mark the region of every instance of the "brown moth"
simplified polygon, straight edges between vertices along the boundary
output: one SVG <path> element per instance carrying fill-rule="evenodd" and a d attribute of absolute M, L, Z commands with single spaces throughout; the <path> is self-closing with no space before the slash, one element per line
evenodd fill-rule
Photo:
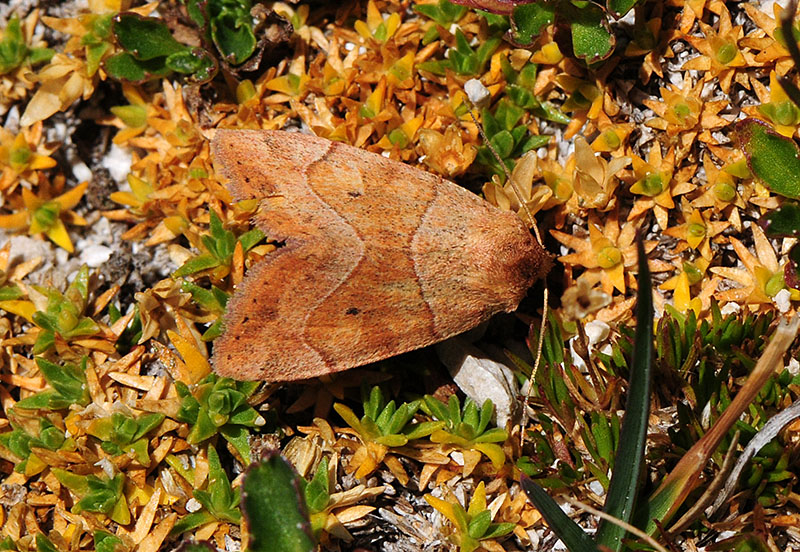
<path fill-rule="evenodd" d="M 546 273 L 552 260 L 514 213 L 501 211 L 470 192 L 442 178 L 376 154 L 309 135 L 279 131 L 217 130 L 212 143 L 213 157 L 230 181 L 228 186 L 236 200 L 256 199 L 261 200 L 253 222 L 271 238 L 284 244 L 252 268 L 228 303 L 223 334 L 215 341 L 213 363 L 218 374 L 238 379 L 280 382 L 304 379 L 344 370 L 433 344 L 472 328 L 500 311 L 513 311 L 534 281 Z"/>

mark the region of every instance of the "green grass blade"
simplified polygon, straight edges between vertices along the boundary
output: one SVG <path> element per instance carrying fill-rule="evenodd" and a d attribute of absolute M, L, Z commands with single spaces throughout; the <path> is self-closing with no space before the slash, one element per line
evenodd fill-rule
<path fill-rule="evenodd" d="M 620 434 L 620 442 L 615 461 L 614 468 L 605 505 L 605 512 L 614 517 L 626 522 L 630 522 L 633 514 L 644 457 L 650 405 L 650 386 L 652 375 L 654 352 L 653 336 L 654 330 L 654 320 L 652 298 L 652 284 L 641 238 L 637 241 L 638 263 L 638 287 L 636 313 L 637 322 L 634 340 L 633 359 L 624 418 Z M 615 551 L 621 550 L 626 530 L 603 519 L 597 531 L 596 543 Z"/>
<path fill-rule="evenodd" d="M 601 552 L 590 536 L 579 526 L 563 512 L 559 506 L 547 493 L 544 489 L 523 473 L 520 480 L 521 485 L 528 498 L 540 512 L 548 525 L 556 534 L 571 552 Z"/>

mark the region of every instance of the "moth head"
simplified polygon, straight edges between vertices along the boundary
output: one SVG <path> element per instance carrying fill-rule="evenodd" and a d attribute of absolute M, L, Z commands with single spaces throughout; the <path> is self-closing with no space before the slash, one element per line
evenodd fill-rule
<path fill-rule="evenodd" d="M 514 303 L 511 308 L 515 308 L 517 303 L 525 294 L 535 281 L 547 274 L 552 263 L 551 257 L 524 226 L 516 219 L 517 224 L 492 225 L 488 228 L 484 228 L 482 238 L 472 241 L 472 258 L 484 269 L 479 272 L 485 280 L 484 284 L 489 292 Z"/>

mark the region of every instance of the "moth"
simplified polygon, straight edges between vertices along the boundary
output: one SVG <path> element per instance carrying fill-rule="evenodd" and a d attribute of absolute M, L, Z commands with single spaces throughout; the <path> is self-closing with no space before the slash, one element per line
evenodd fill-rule
<path fill-rule="evenodd" d="M 242 380 L 293 381 L 341 371 L 433 344 L 470 329 L 497 313 L 514 311 L 530 286 L 548 271 L 552 259 L 513 212 L 504 212 L 465 189 L 436 175 L 358 148 L 299 133 L 251 130 L 217 130 L 211 146 L 215 162 L 229 181 L 228 187 L 236 200 L 258 199 L 259 203 L 253 222 L 281 247 L 253 266 L 229 301 L 224 319 L 224 333 L 214 342 L 213 363 L 217 374 Z"/>

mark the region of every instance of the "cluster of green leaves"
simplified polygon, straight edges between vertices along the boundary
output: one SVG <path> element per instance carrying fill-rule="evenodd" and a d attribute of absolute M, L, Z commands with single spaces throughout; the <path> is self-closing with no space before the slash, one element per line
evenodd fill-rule
<path fill-rule="evenodd" d="M 445 422 L 432 422 L 410 423 L 422 404 L 421 400 L 405 402 L 398 407 L 393 400 L 386 402 L 380 387 L 374 386 L 367 396 L 366 388 L 362 389 L 362 401 L 364 414 L 360 419 L 350 407 L 340 403 L 334 404 L 334 408 L 349 426 L 356 430 L 364 442 L 374 442 L 389 447 L 397 447 L 404 446 L 408 441 L 428 436 L 443 426 Z"/>
<path fill-rule="evenodd" d="M 669 315 L 660 320 L 656 335 L 656 363 L 662 373 L 669 369 L 680 374 L 687 382 L 687 393 L 691 402 L 676 401 L 678 422 L 670 432 L 670 454 L 687 450 L 703 435 L 710 422 L 717 420 L 731 402 L 735 391 L 729 385 L 743 374 L 749 373 L 766 345 L 770 327 L 774 320 L 772 313 L 723 316 L 715 302 L 711 305 L 711 319 L 698 322 L 693 312 L 684 315 L 670 308 Z M 749 490 L 754 500 L 765 506 L 771 506 L 788 492 L 793 476 L 788 469 L 789 451 L 777 439 L 760 449 L 746 469 L 742 485 Z M 719 455 L 728 450 L 735 432 L 740 431 L 739 443 L 746 445 L 772 416 L 795 398 L 791 390 L 800 383 L 800 376 L 794 376 L 785 368 L 767 383 L 750 406 L 748 415 L 741 417 L 731 429 L 721 445 Z"/>
<path fill-rule="evenodd" d="M 504 536 L 513 531 L 515 524 L 507 522 L 501 523 L 492 523 L 492 511 L 487 507 L 485 489 L 485 485 L 482 480 L 476 488 L 466 510 L 458 501 L 446 501 L 430 495 L 424 496 L 427 502 L 446 517 L 454 526 L 454 532 L 449 539 L 458 545 L 459 552 L 473 552 L 483 548 L 482 542 Z"/>
<path fill-rule="evenodd" d="M 39 392 L 16 403 L 15 408 L 29 410 L 55 410 L 68 408 L 72 405 L 85 406 L 92 401 L 88 390 L 85 373 L 88 357 L 83 357 L 79 365 L 68 363 L 59 365 L 37 356 L 36 363 L 44 378 L 52 389 Z"/>
<path fill-rule="evenodd" d="M 156 17 L 144 17 L 132 12 L 123 12 L 114 17 L 111 32 L 122 51 L 108 58 L 105 63 L 106 71 L 115 79 L 138 83 L 176 73 L 187 76 L 190 81 L 201 83 L 209 82 L 217 74 L 221 60 L 232 66 L 239 66 L 253 55 L 257 46 L 251 13 L 252 2 L 248 0 L 184 0 L 190 21 L 196 26 L 195 31 L 204 46 L 191 46 L 180 42 L 174 38 L 166 22 Z"/>
<path fill-rule="evenodd" d="M 639 0 L 608 0 L 605 7 L 593 2 L 578 0 L 549 0 L 538 2 L 513 1 L 508 4 L 483 0 L 461 0 L 457 2 L 494 13 L 487 18 L 491 25 L 499 28 L 508 27 L 508 38 L 514 43 L 521 46 L 532 45 L 548 26 L 556 25 L 556 39 L 562 50 L 589 65 L 597 64 L 609 58 L 613 52 L 616 45 L 616 38 L 610 29 L 609 16 L 618 17 L 630 11 Z M 505 25 L 498 20 L 508 15 Z"/>
<path fill-rule="evenodd" d="M 430 436 L 430 440 L 435 443 L 451 445 L 467 450 L 477 450 L 489 458 L 496 469 L 502 466 L 505 461 L 505 455 L 501 446 L 496 443 L 504 443 L 508 436 L 507 432 L 503 429 L 495 427 L 489 427 L 494 411 L 494 406 L 491 400 L 487 399 L 481 407 L 467 397 L 462 408 L 457 395 L 450 395 L 447 405 L 429 394 L 424 397 L 423 409 L 438 421 L 444 422 L 444 426 L 434 431 Z"/>
<path fill-rule="evenodd" d="M 122 539 L 110 533 L 101 530 L 97 530 L 93 532 L 94 548 L 95 552 L 117 552 L 123 549 L 123 543 Z M 37 533 L 34 538 L 35 549 L 28 546 L 23 546 L 22 550 L 34 550 L 37 552 L 60 552 L 60 548 L 50 539 L 42 533 Z M 20 548 L 11 537 L 6 537 L 0 541 L 0 551 L 18 551 Z"/>
<path fill-rule="evenodd" d="M 765 345 L 769 329 L 775 318 L 773 313 L 751 314 L 738 315 L 734 314 L 723 315 L 716 300 L 711 302 L 710 309 L 711 318 L 699 321 L 693 312 L 681 313 L 668 304 L 665 308 L 667 314 L 659 320 L 656 335 L 656 362 L 662 374 L 676 373 L 689 380 L 694 402 L 703 405 L 714 395 L 720 393 L 720 386 L 726 385 L 731 375 L 737 376 L 747 372 L 754 364 Z M 622 328 L 623 337 L 614 344 L 609 354 L 597 352 L 598 359 L 606 368 L 614 373 L 627 373 L 632 353 L 631 329 Z M 720 364 L 724 364 L 724 372 L 715 372 Z"/>
<path fill-rule="evenodd" d="M 47 418 L 41 417 L 39 421 L 39 431 L 37 436 L 31 435 L 20 426 L 12 422 L 12 431 L 0 434 L 0 443 L 23 461 L 15 465 L 15 471 L 24 473 L 34 448 L 43 448 L 48 450 L 55 451 L 63 448 L 74 449 L 75 444 L 73 439 L 66 440 L 64 431 L 59 429 Z"/>
<path fill-rule="evenodd" d="M 427 29 L 422 41 L 423 45 L 429 44 L 440 37 L 437 25 L 444 29 L 448 29 L 465 15 L 467 11 L 467 7 L 454 4 L 447 0 L 440 0 L 435 4 L 421 4 L 415 3 L 413 7 L 414 11 L 432 20 L 432 24 Z"/>
<path fill-rule="evenodd" d="M 245 382 L 219 377 L 212 373 L 190 388 L 182 382 L 176 382 L 177 391 L 182 402 L 176 419 L 190 424 L 190 431 L 186 439 L 189 444 L 198 444 L 219 433 L 232 444 L 245 463 L 250 462 L 249 429 L 263 426 L 266 420 L 246 401 L 259 387 L 259 382 Z"/>
<path fill-rule="evenodd" d="M 175 39 L 164 22 L 154 17 L 144 17 L 132 12 L 123 12 L 114 17 L 112 28 L 113 35 L 122 50 L 105 61 L 105 69 L 112 78 L 138 83 L 157 78 L 162 78 L 174 72 L 189 76 L 190 80 L 198 82 L 207 82 L 215 75 L 218 69 L 216 61 L 205 49 L 182 44 Z"/>
<path fill-rule="evenodd" d="M 91 318 L 84 315 L 88 303 L 89 271 L 88 266 L 84 265 L 63 294 L 56 289 L 33 286 L 36 290 L 47 297 L 47 304 L 44 311 L 36 311 L 33 315 L 33 321 L 41 330 L 34 345 L 33 354 L 40 354 L 52 348 L 58 335 L 65 340 L 81 337 L 96 335 L 101 332 L 100 326 Z"/>
<path fill-rule="evenodd" d="M 541 431 L 529 433 L 534 454 L 517 459 L 517 467 L 528 476 L 535 477 L 538 484 L 545 488 L 555 490 L 570 487 L 594 478 L 607 488 L 609 483 L 608 475 L 614 464 L 614 455 L 620 440 L 620 420 L 612 404 L 607 408 L 593 410 L 582 414 L 577 401 L 565 382 L 566 378 L 585 378 L 566 361 L 571 358 L 568 347 L 568 339 L 561 323 L 550 314 L 542 346 L 542 365 L 536 375 L 537 388 L 546 410 L 537 414 L 537 420 L 541 427 Z M 626 356 L 621 364 L 605 368 L 610 376 L 628 372 L 630 357 Z M 632 331 L 623 327 L 625 350 L 630 354 Z M 519 359 L 514 359 L 521 368 L 521 377 L 529 377 L 531 368 Z M 567 444 L 558 455 L 554 447 L 561 445 L 552 438 L 557 434 L 562 435 L 561 442 Z M 594 388 L 592 393 L 597 396 L 604 395 L 604 388 Z M 577 428 L 577 432 L 564 433 L 563 428 Z M 569 452 L 569 460 L 564 459 L 563 451 Z M 573 441 L 582 443 L 582 447 L 572 445 Z"/>
<path fill-rule="evenodd" d="M 563 380 L 570 356 L 565 355 L 565 341 L 558 324 L 552 322 L 543 342 L 543 365 L 537 375 L 538 393 L 550 414 L 537 416 L 543 430 L 541 435 L 531 434 L 536 453 L 517 462 L 523 474 L 523 487 L 547 520 L 571 550 L 598 550 L 600 544 L 619 551 L 625 532 L 606 526 L 593 539 L 571 523 L 550 500 L 543 487 L 555 492 L 587 477 L 596 478 L 607 490 L 606 511 L 651 533 L 657 527 L 646 520 L 653 518 L 666 523 L 690 495 L 691 486 L 685 486 L 702 467 L 681 461 L 669 475 L 673 487 L 655 490 L 646 504 L 635 504 L 636 488 L 624 488 L 622 481 L 637 482 L 643 456 L 648 409 L 642 398 L 648 394 L 641 375 L 657 370 L 662 381 L 675 381 L 674 385 L 658 386 L 664 402 L 678 404 L 678 424 L 669 432 L 670 442 L 650 449 L 650 459 L 671 461 L 688 453 L 696 459 L 701 441 L 705 441 L 730 404 L 743 375 L 749 374 L 766 347 L 774 318 L 773 314 L 722 315 L 717 303 L 712 303 L 710 319 L 698 321 L 693 311 L 683 314 L 668 306 L 655 331 L 645 321 L 652 321 L 652 306 L 637 307 L 636 331 L 626 328 L 608 353 L 595 352 L 594 358 L 608 374 L 631 378 L 622 424 L 611 409 L 594 411 L 576 417 L 568 411 L 580 411 Z M 790 469 L 791 456 L 777 439 L 761 449 L 744 473 L 750 498 L 768 507 L 783 503 L 794 479 Z M 800 379 L 785 370 L 768 382 L 750 405 L 748 415 L 735 418 L 731 426 L 724 426 L 720 450 L 708 449 L 706 458 L 716 453 L 719 464 L 738 430 L 742 442 L 748 442 L 771 416 L 789 402 Z M 557 455 L 545 435 L 560 432 L 571 458 L 565 462 L 563 451 Z M 569 444 L 573 440 L 582 442 L 592 461 L 582 460 Z M 641 266 L 639 290 L 650 288 L 645 271 Z M 637 428 L 638 438 L 626 426 L 631 419 Z M 649 293 L 639 293 L 639 303 L 649 302 Z M 578 432 L 568 431 L 577 424 Z M 630 461 L 638 458 L 639 467 Z"/>
<path fill-rule="evenodd" d="M 79 513 L 83 511 L 106 514 L 114 521 L 122 525 L 127 525 L 131 520 L 130 511 L 123 491 L 125 480 L 124 474 L 118 473 L 112 477 L 104 476 L 100 477 L 92 474 L 86 475 L 80 475 L 55 467 L 51 470 L 60 483 L 76 494 L 80 498 L 71 509 L 72 513 Z"/>
<path fill-rule="evenodd" d="M 245 62 L 255 51 L 257 43 L 253 29 L 253 19 L 250 13 L 252 6 L 251 0 L 181 0 L 186 5 L 190 17 L 197 27 L 204 30 L 204 38 L 213 44 L 224 60 L 231 65 L 236 66 Z"/>
<path fill-rule="evenodd" d="M 239 488 L 233 489 L 225 471 L 221 465 L 219 456 L 213 445 L 207 448 L 209 469 L 208 478 L 206 489 L 193 489 L 193 498 L 203 506 L 200 510 L 190 513 L 179 520 L 172 529 L 171 534 L 178 535 L 216 520 L 236 524 L 241 522 L 241 514 L 239 507 L 241 497 Z"/>
<path fill-rule="evenodd" d="M 509 171 L 513 170 L 515 161 L 528 151 L 546 145 L 551 137 L 547 135 L 531 135 L 523 119 L 526 110 L 503 98 L 497 104 L 493 113 L 485 107 L 482 112 L 482 120 L 485 133 L 492 147 Z M 488 168 L 491 172 L 505 178 L 505 172 L 488 146 L 481 146 L 476 157 L 477 161 Z"/>
<path fill-rule="evenodd" d="M 233 231 L 225 229 L 218 215 L 212 210 L 210 214 L 209 234 L 200 237 L 205 251 L 187 261 L 172 274 L 173 278 L 208 274 L 213 282 L 225 277 L 230 271 L 235 250 L 239 246 L 246 253 L 265 239 L 265 234 L 256 227 L 238 236 Z M 206 330 L 201 338 L 206 341 L 210 341 L 222 334 L 222 317 L 230 295 L 213 284 L 209 289 L 185 280 L 182 284 L 182 290 L 191 294 L 193 301 L 203 309 L 218 316 L 217 321 Z"/>
<path fill-rule="evenodd" d="M 547 101 L 541 101 L 533 94 L 538 71 L 538 65 L 528 62 L 518 71 L 513 68 L 507 57 L 502 57 L 501 65 L 507 84 L 505 91 L 508 98 L 517 106 L 530 112 L 537 117 L 565 125 L 571 120 L 554 105 Z"/>
<path fill-rule="evenodd" d="M 148 466 L 150 462 L 148 451 L 148 441 L 144 436 L 160 425 L 166 416 L 159 413 L 144 414 L 136 418 L 116 412 L 110 416 L 93 420 L 86 432 L 100 440 L 101 440 L 101 448 L 106 452 L 115 456 L 127 453 L 132 453 L 140 464 Z"/>
<path fill-rule="evenodd" d="M 444 58 L 426 61 L 417 65 L 417 69 L 441 76 L 445 76 L 449 70 L 459 75 L 478 77 L 482 74 L 484 67 L 501 43 L 501 39 L 497 37 L 488 38 L 475 49 L 470 46 L 469 41 L 460 29 L 456 29 L 455 35 L 456 43 L 454 47 L 449 48 Z"/>
<path fill-rule="evenodd" d="M 507 57 L 500 59 L 507 84 L 503 96 L 493 108 L 484 108 L 482 115 L 483 126 L 491 146 L 509 170 L 513 169 L 515 159 L 531 149 L 547 145 L 550 136 L 531 135 L 528 129 L 526 113 L 562 124 L 569 123 L 569 118 L 551 103 L 539 100 L 533 92 L 537 74 L 537 65 L 529 62 L 519 70 L 513 69 Z M 480 77 L 487 63 L 500 44 L 502 35 L 510 28 L 507 17 L 481 12 L 487 20 L 490 35 L 474 48 L 459 27 L 455 31 L 455 46 L 448 49 L 442 59 L 429 60 L 418 65 L 418 69 L 442 76 L 450 72 L 463 76 Z M 440 0 L 437 4 L 415 5 L 415 11 L 431 19 L 434 24 L 426 32 L 423 42 L 428 43 L 439 37 L 439 29 L 448 29 L 463 17 L 465 8 L 445 0 Z M 477 161 L 498 176 L 505 179 L 505 172 L 489 146 L 482 146 L 478 152 Z M 552 22 L 552 18 L 543 22 L 543 26 Z M 536 3 L 528 6 L 540 6 Z"/>
<path fill-rule="evenodd" d="M 54 51 L 48 48 L 30 48 L 27 44 L 21 28 L 21 22 L 18 16 L 14 13 L 8 21 L 0 39 L 0 75 L 5 74 L 25 64 L 33 65 L 49 61 L 54 54 Z"/>
<path fill-rule="evenodd" d="M 189 281 L 184 281 L 181 286 L 182 291 L 190 293 L 193 301 L 199 306 L 210 313 L 217 315 L 217 320 L 203 333 L 202 338 L 205 341 L 211 341 L 222 334 L 223 315 L 230 295 L 213 284 L 209 290 Z"/>
<path fill-rule="evenodd" d="M 195 274 L 202 271 L 211 271 L 220 270 L 225 273 L 229 270 L 237 243 L 241 244 L 243 252 L 247 252 L 264 239 L 266 235 L 260 230 L 255 228 L 237 237 L 234 232 L 225 229 L 217 214 L 212 210 L 210 214 L 210 233 L 201 237 L 202 242 L 207 251 L 187 261 L 172 274 L 174 278 Z"/>

